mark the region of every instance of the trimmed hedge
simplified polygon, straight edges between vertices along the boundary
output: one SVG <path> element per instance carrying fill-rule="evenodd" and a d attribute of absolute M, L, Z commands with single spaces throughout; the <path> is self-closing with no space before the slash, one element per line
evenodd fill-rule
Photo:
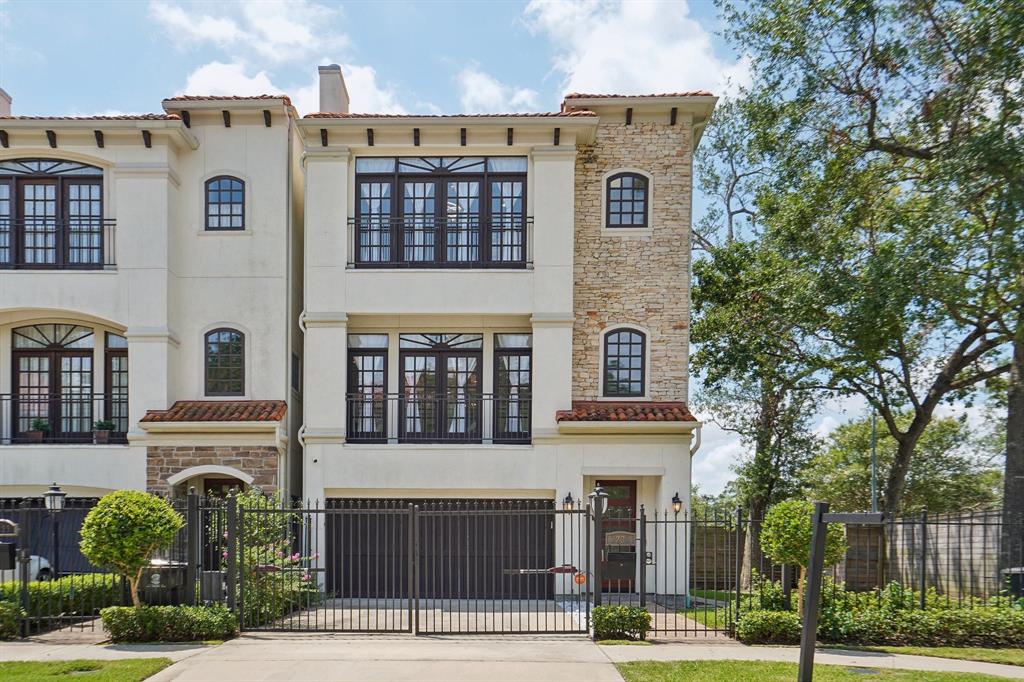
<path fill-rule="evenodd" d="M 121 580 L 118 576 L 106 573 L 91 573 L 66 576 L 52 581 L 33 581 L 28 583 L 29 602 L 27 616 L 38 618 L 73 615 L 91 615 L 108 606 L 121 604 L 123 598 Z M 20 605 L 20 581 L 10 581 L 5 583 L 0 583 L 0 601 L 9 601 Z"/>
<path fill-rule="evenodd" d="M 20 619 L 23 614 L 22 610 L 16 603 L 5 600 L 0 600 L 0 641 L 12 639 L 16 638 L 20 636 Z"/>
<path fill-rule="evenodd" d="M 778 611 L 754 610 L 741 615 L 736 627 L 736 635 L 739 640 L 748 644 L 799 644 L 801 636 L 801 620 L 794 611 Z"/>
<path fill-rule="evenodd" d="M 651 614 L 645 609 L 637 606 L 619 605 L 617 606 L 595 606 L 592 611 L 595 638 L 599 640 L 615 639 L 644 640 L 651 626 Z"/>
<path fill-rule="evenodd" d="M 150 642 L 156 641 L 171 642 L 232 639 L 238 632 L 238 618 L 223 605 L 208 606 L 165 606 L 109 607 L 101 611 L 102 624 L 113 642 Z"/>

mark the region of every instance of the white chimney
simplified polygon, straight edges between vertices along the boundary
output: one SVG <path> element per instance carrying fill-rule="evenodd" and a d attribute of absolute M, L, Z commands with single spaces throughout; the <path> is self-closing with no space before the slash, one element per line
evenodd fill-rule
<path fill-rule="evenodd" d="M 0 117 L 4 117 L 11 116 L 11 110 L 12 98 L 6 91 L 0 88 Z"/>
<path fill-rule="evenodd" d="M 319 84 L 320 88 L 319 111 L 325 113 L 349 113 L 349 97 L 340 66 L 336 64 L 319 66 Z"/>

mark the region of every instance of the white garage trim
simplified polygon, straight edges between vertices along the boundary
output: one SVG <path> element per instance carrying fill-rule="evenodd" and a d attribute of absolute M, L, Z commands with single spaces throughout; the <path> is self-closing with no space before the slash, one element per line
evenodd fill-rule
<path fill-rule="evenodd" d="M 195 476 L 204 475 L 215 474 L 228 476 L 239 479 L 247 485 L 251 485 L 254 479 L 254 477 L 240 470 L 230 467 L 218 465 L 201 465 L 188 468 L 168 477 L 167 484 L 173 486 L 183 482 Z"/>

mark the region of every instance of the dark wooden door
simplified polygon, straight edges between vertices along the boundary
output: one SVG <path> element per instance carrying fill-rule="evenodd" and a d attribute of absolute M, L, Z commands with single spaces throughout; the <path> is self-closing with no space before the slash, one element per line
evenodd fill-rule
<path fill-rule="evenodd" d="M 603 539 L 603 572 L 602 589 L 608 591 L 633 592 L 637 567 L 636 541 L 637 495 L 637 481 L 621 480 L 598 480 L 597 485 L 601 486 L 608 495 L 608 506 L 605 512 L 602 529 Z"/>

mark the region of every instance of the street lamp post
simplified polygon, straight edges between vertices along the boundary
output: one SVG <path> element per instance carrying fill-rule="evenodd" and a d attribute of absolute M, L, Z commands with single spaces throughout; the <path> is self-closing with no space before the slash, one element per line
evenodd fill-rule
<path fill-rule="evenodd" d="M 52 541 L 53 550 L 51 570 L 53 579 L 59 578 L 59 530 L 58 515 L 64 510 L 66 502 L 66 493 L 62 491 L 55 481 L 52 486 L 43 494 L 46 509 L 50 513 L 53 540 Z"/>

